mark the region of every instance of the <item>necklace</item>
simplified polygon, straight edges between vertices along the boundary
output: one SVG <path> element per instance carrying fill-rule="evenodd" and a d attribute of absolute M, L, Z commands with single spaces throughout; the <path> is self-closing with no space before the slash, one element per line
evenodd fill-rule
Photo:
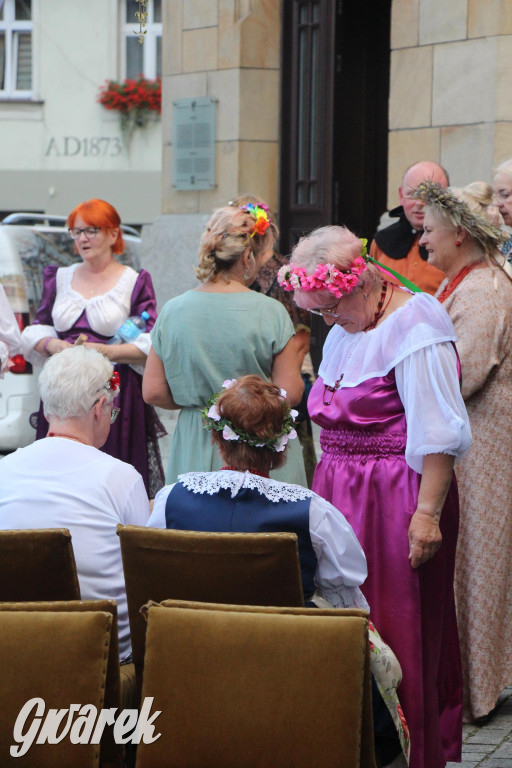
<path fill-rule="evenodd" d="M 90 445 L 87 442 L 79 438 L 68 435 L 60 434 L 61 433 L 48 432 L 47 435 L 49 437 L 60 437 L 76 441 L 81 443 L 85 445 Z"/>
<path fill-rule="evenodd" d="M 384 314 L 390 302 L 393 295 L 394 289 L 394 285 L 392 285 L 392 289 L 386 306 L 384 306 L 384 303 L 387 291 L 388 282 L 389 281 L 385 280 L 382 285 L 382 289 L 376 312 L 374 314 L 373 320 L 364 329 L 363 327 L 363 332 L 373 329 Z"/>
<path fill-rule="evenodd" d="M 253 474 L 261 476 L 265 478 L 269 478 L 269 473 L 264 473 L 259 471 L 252 468 L 248 468 L 247 470 L 238 468 L 234 466 L 226 465 L 221 468 L 221 470 L 229 470 L 234 471 L 243 472 L 247 471 Z"/>
<path fill-rule="evenodd" d="M 466 266 L 461 270 L 457 274 L 443 289 L 437 298 L 442 304 L 446 300 L 462 281 L 468 273 L 478 266 L 479 262 L 477 262 Z"/>
<path fill-rule="evenodd" d="M 387 281 L 384 281 L 379 302 L 373 319 L 371 323 L 363 329 L 363 332 L 373 329 L 384 314 L 388 307 L 392 298 L 395 286 L 392 283 L 391 287 L 391 293 L 384 307 L 384 302 L 387 291 Z M 333 400 L 335 392 L 340 388 L 344 375 L 344 371 L 335 382 L 333 386 L 324 384 L 323 401 L 323 406 L 330 406 Z M 348 356 L 345 365 L 347 365 L 352 354 L 352 350 Z"/>

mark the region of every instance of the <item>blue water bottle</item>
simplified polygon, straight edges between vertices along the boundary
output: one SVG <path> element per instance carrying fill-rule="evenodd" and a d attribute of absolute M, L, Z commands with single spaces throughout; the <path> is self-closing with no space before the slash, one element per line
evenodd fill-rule
<path fill-rule="evenodd" d="M 140 316 L 132 316 L 127 319 L 118 330 L 117 332 L 109 342 L 109 344 L 116 344 L 129 343 L 135 341 L 141 333 L 145 332 L 149 318 L 148 312 L 143 311 Z"/>

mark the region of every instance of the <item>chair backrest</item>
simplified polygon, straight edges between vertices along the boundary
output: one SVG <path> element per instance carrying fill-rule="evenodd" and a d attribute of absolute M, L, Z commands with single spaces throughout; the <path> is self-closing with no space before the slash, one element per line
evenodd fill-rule
<path fill-rule="evenodd" d="M 153 697 L 152 712 L 162 711 L 155 723 L 160 739 L 150 744 L 139 744 L 136 768 L 175 768 L 185 765 L 189 768 L 255 768 L 259 766 L 306 768 L 319 764 L 326 768 L 375 768 L 369 666 L 368 617 L 362 612 L 210 605 L 192 606 L 167 600 L 168 607 L 149 607 L 143 697 Z"/>
<path fill-rule="evenodd" d="M 18 602 L 27 601 L 80 600 L 80 591 L 70 532 L 66 529 L 33 529 L 31 530 L 0 530 L 0 601 Z"/>
<path fill-rule="evenodd" d="M 103 707 L 104 701 L 108 653 L 112 624 L 112 614 L 103 611 L 71 612 L 20 611 L 1 611 L 0 616 L 0 726 L 0 766 L 16 765 L 22 768 L 48 768 L 71 765 L 75 768 L 95 768 L 99 765 L 100 749 L 98 744 L 72 744 L 69 733 L 58 743 L 33 744 L 23 756 L 10 755 L 10 747 L 22 746 L 21 740 L 33 727 L 39 735 L 49 709 L 69 710 L 72 704 L 91 705 L 98 711 Z M 24 722 L 15 727 L 20 710 L 32 699 L 37 699 L 39 711 L 32 707 Z M 67 713 L 58 730 L 60 736 L 67 721 Z M 38 725 L 36 714 L 42 718 Z"/>
<path fill-rule="evenodd" d="M 136 526 L 118 526 L 124 569 L 134 664 L 143 665 L 146 625 L 139 610 L 149 600 L 160 601 L 168 598 L 220 603 L 235 603 L 252 605 L 303 606 L 303 596 L 298 551 L 297 536 L 292 533 L 215 533 L 147 528 Z"/>
<path fill-rule="evenodd" d="M 109 613 L 112 617 L 112 629 L 109 647 L 105 685 L 104 708 L 113 708 L 122 709 L 124 700 L 128 699 L 135 700 L 135 675 L 132 668 L 131 682 L 133 690 L 122 695 L 119 660 L 118 637 L 117 604 L 115 600 L 75 600 L 77 601 L 21 602 L 6 602 L 0 603 L 0 612 L 46 612 L 59 613 L 98 611 Z M 107 768 L 124 765 L 125 755 L 124 745 L 116 743 L 113 733 L 113 725 L 106 724 L 100 743 L 101 761 L 102 768 Z M 81 673 L 81 664 L 78 665 L 77 674 Z"/>

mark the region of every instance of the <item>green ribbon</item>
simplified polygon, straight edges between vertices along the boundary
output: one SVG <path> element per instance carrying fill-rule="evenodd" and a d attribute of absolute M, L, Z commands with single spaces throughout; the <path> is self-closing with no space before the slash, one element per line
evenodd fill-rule
<path fill-rule="evenodd" d="M 377 266 L 388 272 L 398 279 L 404 286 L 414 293 L 418 293 L 423 292 L 421 288 L 391 268 L 386 265 L 384 265 L 379 262 L 370 255 L 366 255 L 366 259 L 370 261 Z"/>

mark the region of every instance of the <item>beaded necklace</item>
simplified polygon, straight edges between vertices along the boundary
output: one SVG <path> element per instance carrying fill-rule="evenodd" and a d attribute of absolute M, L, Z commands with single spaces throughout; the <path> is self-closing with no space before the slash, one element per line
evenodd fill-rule
<path fill-rule="evenodd" d="M 363 333 L 373 329 L 384 314 L 388 307 L 393 296 L 395 285 L 391 284 L 391 292 L 385 307 L 384 305 L 387 289 L 388 281 L 384 281 L 383 284 L 381 294 L 374 317 L 370 324 L 363 329 Z M 335 382 L 333 386 L 324 385 L 323 402 L 323 406 L 329 406 L 333 400 L 335 392 L 339 389 L 344 376 L 344 371 Z M 346 363 L 348 362 L 352 354 L 352 352 L 348 355 Z M 326 394 L 330 392 L 330 396 Z"/>
<path fill-rule="evenodd" d="M 467 275 L 471 271 L 478 266 L 479 262 L 477 262 L 466 266 L 461 270 L 457 274 L 443 289 L 437 298 L 439 302 L 443 303 L 451 294 L 457 287 Z"/>

